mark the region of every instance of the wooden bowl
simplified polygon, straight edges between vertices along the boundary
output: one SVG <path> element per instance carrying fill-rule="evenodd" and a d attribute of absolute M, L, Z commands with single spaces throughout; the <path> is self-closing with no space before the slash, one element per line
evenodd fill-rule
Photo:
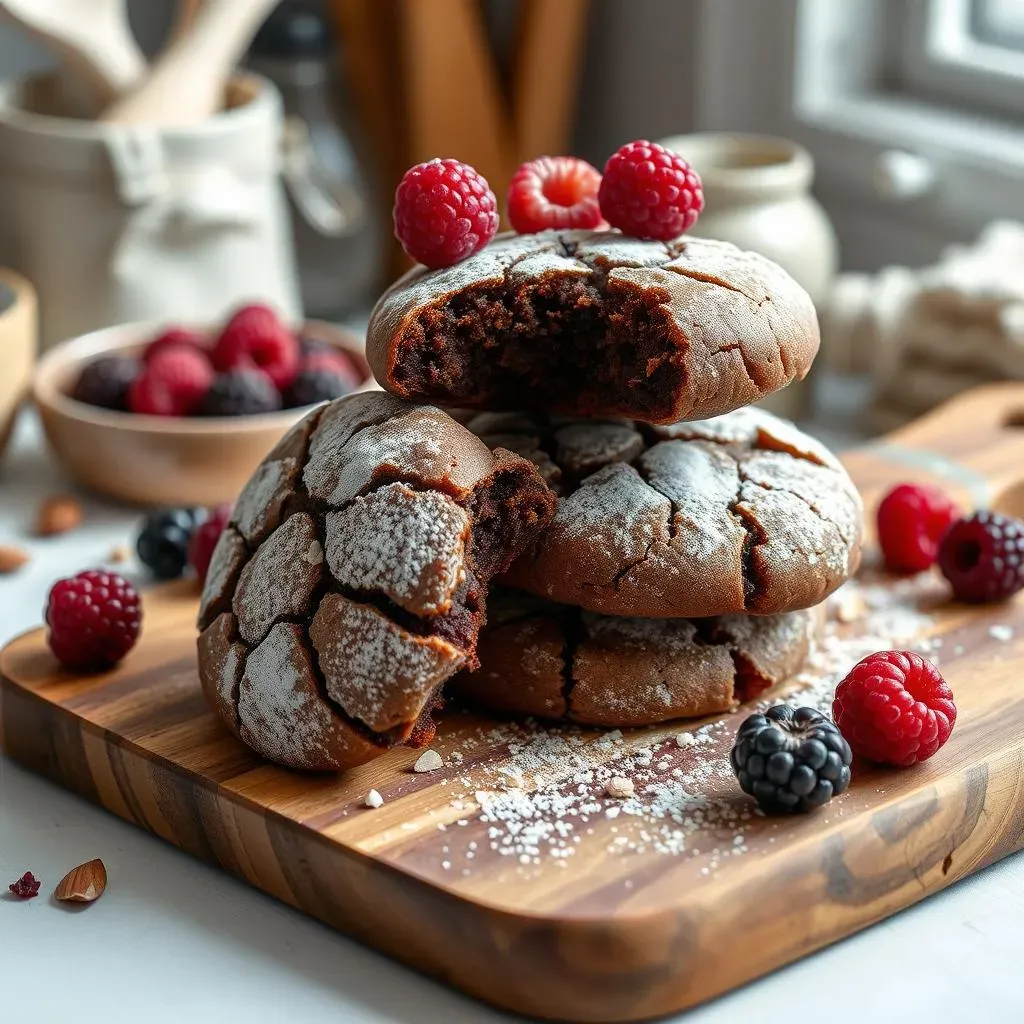
<path fill-rule="evenodd" d="M 11 435 L 17 414 L 29 390 L 36 353 L 37 335 L 37 310 L 35 293 L 27 281 L 9 270 L 0 268 L 0 457 Z"/>
<path fill-rule="evenodd" d="M 176 418 L 140 415 L 103 409 L 76 401 L 69 394 L 83 365 L 105 354 L 138 354 L 162 327 L 151 323 L 131 323 L 95 331 L 52 348 L 40 360 L 33 382 L 33 394 L 51 450 L 73 477 L 89 489 L 132 504 L 177 506 L 208 505 L 234 501 L 259 462 L 294 423 L 306 415 L 311 406 L 252 416 L 213 418 L 202 417 Z M 311 320 L 303 326 L 302 335 L 322 339 L 345 351 L 363 374 L 364 388 L 375 387 L 363 353 L 363 345 L 355 335 L 326 323 Z"/>

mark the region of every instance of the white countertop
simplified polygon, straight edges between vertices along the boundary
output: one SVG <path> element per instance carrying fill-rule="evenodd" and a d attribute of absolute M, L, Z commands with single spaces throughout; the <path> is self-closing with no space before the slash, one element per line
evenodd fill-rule
<path fill-rule="evenodd" d="M 29 869 L 44 881 L 41 897 L 24 903 L 0 895 L 0 1023 L 5 1024 L 255 1024 L 369 1022 L 472 1024 L 510 1019 L 376 954 L 0 758 L 0 888 Z M 683 1016 L 688 1024 L 787 1024 L 814 1019 L 826 1024 L 878 1022 L 1009 1022 L 1024 1018 L 1024 974 L 1019 963 L 1024 929 L 1024 858 L 1017 855 L 865 932 Z M 0 541 L 28 548 L 33 561 L 15 576 L 0 577 L 0 642 L 38 623 L 47 590 L 55 577 L 101 563 L 115 544 L 130 541 L 137 514 L 92 502 L 85 527 L 63 538 L 36 541 L 27 534 L 39 499 L 69 487 L 42 453 L 34 419 L 25 416 L 0 474 Z M 100 902 L 76 912 L 59 908 L 47 896 L 68 868 L 98 856 L 108 867 L 109 888 Z"/>

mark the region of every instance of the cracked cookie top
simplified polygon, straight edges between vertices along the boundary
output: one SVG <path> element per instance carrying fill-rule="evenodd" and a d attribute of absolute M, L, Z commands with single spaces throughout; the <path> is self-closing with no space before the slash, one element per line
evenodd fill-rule
<path fill-rule="evenodd" d="M 505 574 L 504 582 L 541 596 L 611 616 L 696 617 L 745 612 L 771 614 L 811 607 L 822 601 L 854 572 L 860 559 L 862 508 L 858 492 L 841 464 L 823 445 L 773 415 L 752 407 L 705 421 L 653 426 L 622 420 L 572 420 L 516 413 L 470 416 L 466 425 L 490 445 L 499 445 L 531 459 L 560 497 L 554 520 Z"/>
<path fill-rule="evenodd" d="M 476 647 L 489 577 L 504 570 L 554 512 L 555 498 L 529 460 L 487 445 L 440 409 L 410 405 L 382 392 L 354 395 L 318 408 L 280 442 L 250 479 L 215 550 L 200 605 L 199 671 L 210 705 L 233 733 L 266 758 L 301 769 L 339 769 L 367 761 L 395 743 L 427 743 L 434 729 L 429 715 L 443 683 L 462 667 L 476 665 Z"/>
<path fill-rule="evenodd" d="M 458 675 L 453 685 L 468 699 L 497 711 L 606 726 L 627 727 L 650 725 L 677 718 L 696 717 L 729 710 L 742 701 L 751 700 L 796 673 L 804 663 L 825 615 L 823 608 L 765 616 L 738 615 L 696 619 L 660 619 L 605 616 L 554 603 L 514 590 L 498 589 L 492 595 L 488 623 L 479 641 L 480 670 Z"/>
<path fill-rule="evenodd" d="M 720 241 L 686 237 L 670 243 L 629 238 L 616 232 L 550 231 L 531 235 L 504 234 L 467 260 L 435 271 L 417 267 L 394 284 L 377 303 L 368 328 L 367 354 L 377 379 L 387 389 L 402 398 L 468 408 L 508 409 L 528 407 L 580 416 L 623 416 L 655 424 L 718 415 L 753 403 L 806 374 L 820 344 L 816 315 L 809 296 L 783 269 L 766 258 Z"/>

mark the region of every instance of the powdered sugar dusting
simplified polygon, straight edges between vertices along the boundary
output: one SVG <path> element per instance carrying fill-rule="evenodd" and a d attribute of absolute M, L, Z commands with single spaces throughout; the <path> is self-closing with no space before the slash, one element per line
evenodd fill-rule
<path fill-rule="evenodd" d="M 326 594 L 314 618 L 310 632 L 329 695 L 351 716 L 360 720 L 375 732 L 384 732 L 398 725 L 414 721 L 431 693 L 465 663 L 465 654 L 438 637 L 421 637 L 408 633 L 372 606 L 358 603 L 337 594 Z"/>
<path fill-rule="evenodd" d="M 481 746 L 507 745 L 505 750 L 455 781 L 466 793 L 453 792 L 453 808 L 463 815 L 446 832 L 480 822 L 489 850 L 528 871 L 544 865 L 567 867 L 581 843 L 603 842 L 608 856 L 649 855 L 693 858 L 698 873 L 709 874 L 728 861 L 749 852 L 748 838 L 755 824 L 760 835 L 766 827 L 762 813 L 739 790 L 727 758 L 738 720 L 725 718 L 677 732 L 678 726 L 645 731 L 639 736 L 614 730 L 597 735 L 569 727 L 546 727 L 533 723 L 505 726 L 480 735 Z M 936 603 L 936 578 L 927 575 L 899 581 L 847 583 L 834 602 L 837 606 L 855 594 L 865 613 L 854 623 L 827 622 L 822 640 L 796 679 L 755 706 L 761 708 L 780 702 L 816 707 L 828 714 L 836 683 L 866 654 L 896 647 L 936 656 L 942 643 L 927 636 L 936 624 L 930 610 Z M 621 791 L 619 780 L 629 780 L 633 796 L 610 797 L 607 790 Z M 455 863 L 460 849 L 449 838 L 445 856 Z M 464 849 L 465 870 L 472 871 L 476 850 Z M 820 813 L 842 814 L 842 800 Z M 481 810 L 475 819 L 466 812 L 475 806 Z M 480 828 L 472 831 L 474 845 Z"/>
<path fill-rule="evenodd" d="M 246 551 L 243 540 L 232 526 L 228 526 L 222 532 L 214 548 L 203 589 L 199 613 L 199 623 L 204 623 L 216 607 L 222 603 L 227 605 L 245 559 Z"/>
<path fill-rule="evenodd" d="M 351 734 L 349 727 L 334 715 L 320 696 L 313 681 L 315 677 L 301 627 L 291 623 L 279 623 L 272 628 L 265 639 L 249 654 L 239 689 L 238 712 L 243 740 L 272 760 L 297 768 L 323 767 L 332 763 L 337 767 L 336 755 L 344 750 Z"/>
<path fill-rule="evenodd" d="M 233 601 L 233 606 L 242 638 L 251 643 L 258 642 L 277 619 L 287 615 L 303 615 L 309 613 L 312 594 L 321 577 L 321 562 L 309 560 L 307 556 L 313 544 L 318 543 L 315 524 L 307 513 L 296 513 L 291 516 L 264 541 L 241 573 Z"/>
<path fill-rule="evenodd" d="M 256 470 L 241 492 L 233 512 L 233 520 L 242 536 L 250 542 L 276 525 L 282 504 L 290 488 L 291 479 L 298 466 L 293 457 L 279 460 L 269 460 L 262 463 Z"/>
<path fill-rule="evenodd" d="M 326 557 L 333 576 L 344 586 L 363 591 L 378 590 L 400 606 L 418 615 L 435 615 L 448 611 L 454 594 L 465 578 L 465 550 L 471 527 L 467 513 L 446 496 L 433 492 L 418 492 L 396 482 L 358 499 L 344 509 L 328 514 L 326 521 Z"/>

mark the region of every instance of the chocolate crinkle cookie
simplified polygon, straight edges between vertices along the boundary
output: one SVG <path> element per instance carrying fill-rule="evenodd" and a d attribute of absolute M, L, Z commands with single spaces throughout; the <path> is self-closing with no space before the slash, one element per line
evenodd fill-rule
<path fill-rule="evenodd" d="M 441 685 L 460 669 L 475 669 L 488 580 L 505 569 L 553 515 L 555 498 L 529 460 L 486 444 L 439 409 L 408 404 L 383 392 L 344 397 L 312 412 L 279 443 L 251 477 L 214 552 L 200 606 L 199 668 L 204 692 L 219 717 L 243 742 L 274 762 L 305 769 L 339 769 L 365 762 L 395 744 L 423 745 L 434 734 L 430 711 L 438 704 Z"/>
<path fill-rule="evenodd" d="M 410 400 L 490 410 L 529 408 L 581 416 L 623 416 L 658 424 L 712 416 L 743 407 L 805 376 L 820 344 L 814 305 L 807 294 L 778 264 L 715 239 L 683 238 L 668 243 L 626 237 L 614 231 L 547 231 L 528 235 L 505 234 L 455 266 L 430 271 L 418 266 L 397 282 L 378 301 L 368 328 L 368 356 L 376 377 L 388 391 Z"/>
<path fill-rule="evenodd" d="M 461 673 L 453 684 L 462 697 L 498 712 L 614 727 L 651 725 L 678 718 L 698 717 L 728 710 L 794 675 L 802 667 L 825 617 L 821 608 L 770 616 L 739 615 L 696 619 L 658 619 L 603 616 L 501 587 L 491 594 L 488 624 L 479 640 L 480 670 Z"/>
<path fill-rule="evenodd" d="M 626 420 L 573 420 L 518 413 L 485 413 L 464 419 L 468 427 L 492 446 L 513 450 L 532 461 L 559 496 L 555 518 L 502 577 L 504 582 L 543 597 L 607 615 L 655 617 L 701 617 L 745 612 L 764 615 L 808 608 L 820 603 L 854 573 L 861 557 L 862 507 L 858 492 L 841 464 L 824 446 L 789 423 L 753 407 L 703 421 L 654 426 Z"/>

